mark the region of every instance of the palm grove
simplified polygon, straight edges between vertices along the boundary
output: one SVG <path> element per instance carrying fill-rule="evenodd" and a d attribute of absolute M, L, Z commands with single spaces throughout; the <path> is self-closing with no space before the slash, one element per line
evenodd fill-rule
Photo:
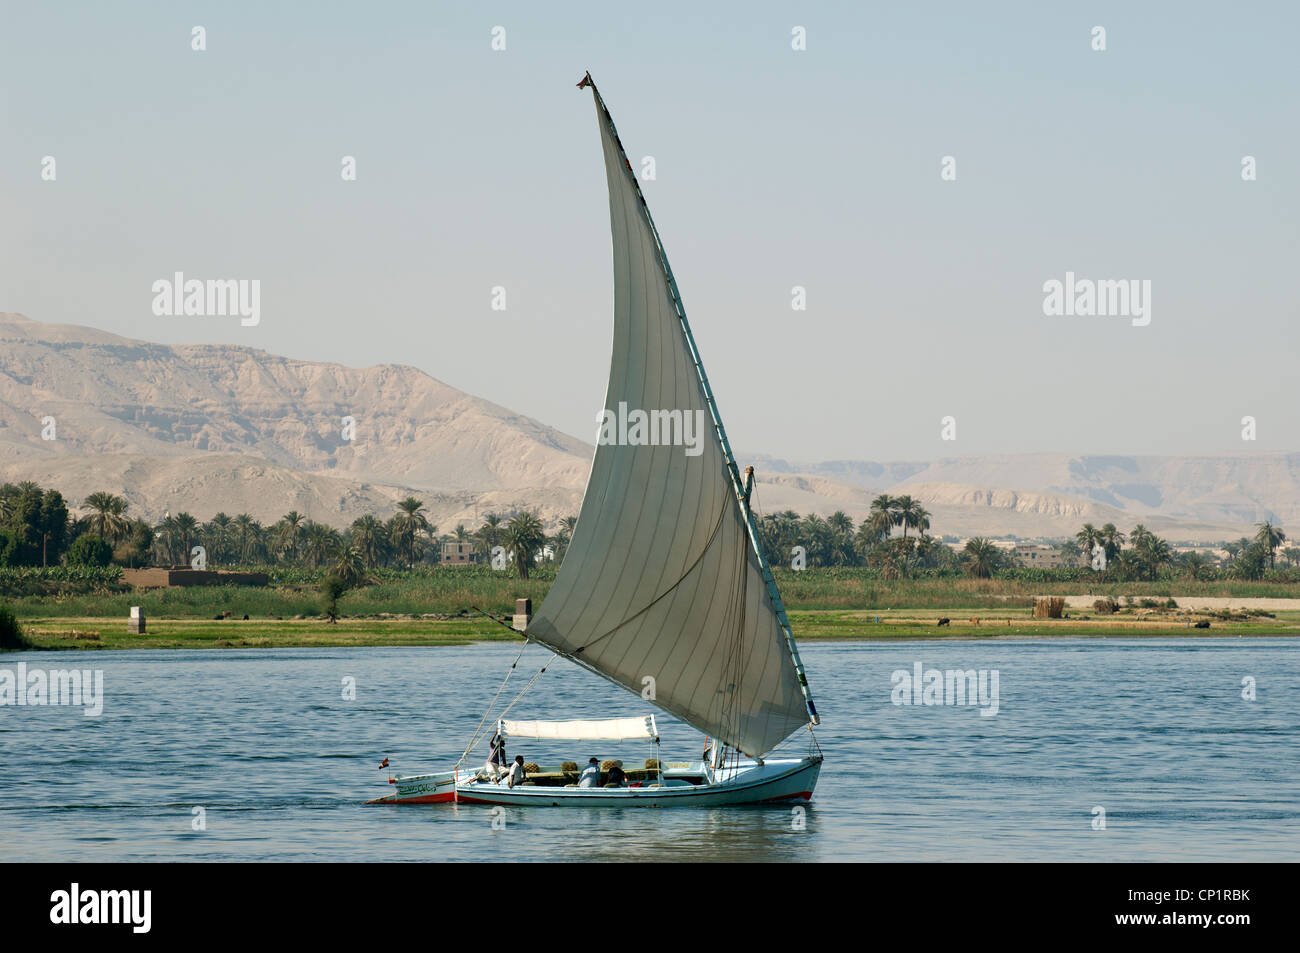
<path fill-rule="evenodd" d="M 0 485 L 0 567 L 73 565 L 78 566 L 184 566 L 190 564 L 196 547 L 201 547 L 208 567 L 278 565 L 328 568 L 350 584 L 377 568 L 407 568 L 440 560 L 443 542 L 467 543 L 486 560 L 500 546 L 522 579 L 538 558 L 562 560 L 577 518 L 563 519 L 554 535 L 548 535 L 538 516 L 526 511 L 506 516 L 490 513 L 474 531 L 458 524 L 451 534 L 441 534 L 423 513 L 424 503 L 412 496 L 396 503 L 396 511 L 386 521 L 370 514 L 360 517 L 343 531 L 291 511 L 269 526 L 245 513 L 232 516 L 219 512 L 203 523 L 188 512 L 169 513 L 157 524 L 128 516 L 128 503 L 110 492 L 91 493 L 82 503 L 83 515 L 74 515 L 58 490 L 45 490 L 33 482 Z"/>
<path fill-rule="evenodd" d="M 876 570 L 882 579 L 902 579 L 928 570 L 928 574 L 963 573 L 986 579 L 1007 566 L 1003 551 L 988 538 L 976 537 L 968 540 L 960 552 L 929 535 L 930 513 L 912 497 L 881 494 L 872 501 L 868 515 L 856 528 L 852 519 L 840 510 L 825 518 L 813 513 L 801 517 L 792 510 L 763 516 L 758 523 L 760 540 L 769 557 L 777 561 L 786 559 L 800 546 L 807 567 L 861 566 Z"/>
<path fill-rule="evenodd" d="M 959 551 L 929 536 L 930 513 L 909 496 L 894 497 L 883 494 L 873 500 L 868 517 L 857 526 L 843 511 L 824 518 L 814 513 L 801 517 L 792 510 L 765 516 L 758 523 L 763 548 L 774 561 L 788 560 L 796 547 L 802 547 L 807 567 L 863 566 L 875 569 L 882 579 L 898 579 L 918 575 L 964 574 L 987 579 L 1000 572 L 1016 572 L 1011 554 L 987 537 L 973 537 Z M 1042 574 L 1092 572 L 1092 555 L 1098 546 L 1105 557 L 1103 578 L 1114 581 L 1137 581 L 1179 576 L 1201 579 L 1215 574 L 1244 579 L 1261 579 L 1279 563 L 1300 568 L 1300 548 L 1281 548 L 1287 537 L 1281 528 L 1269 521 L 1257 524 L 1255 537 L 1222 544 L 1229 557 L 1221 567 L 1201 552 L 1176 553 L 1169 543 L 1138 523 L 1127 535 L 1110 522 L 1099 528 L 1088 523 L 1075 536 L 1056 545 L 1064 560 L 1081 568 L 1023 570 Z"/>
<path fill-rule="evenodd" d="M 90 493 L 75 516 L 59 491 L 28 482 L 0 485 L 0 567 L 189 565 L 195 546 L 202 546 L 208 566 L 296 566 L 327 569 L 352 586 L 376 568 L 405 569 L 440 561 L 443 542 L 467 544 L 484 563 L 499 548 L 522 579 L 538 561 L 562 562 L 577 520 L 566 516 L 550 536 L 536 514 L 525 511 L 508 515 L 488 514 L 474 530 L 460 524 L 444 534 L 425 517 L 423 502 L 411 496 L 398 502 L 388 519 L 365 514 L 343 531 L 291 511 L 269 526 L 246 514 L 218 513 L 203 523 L 188 512 L 169 513 L 157 524 L 129 516 L 127 501 L 109 492 Z M 758 522 L 760 541 L 773 563 L 786 565 L 795 547 L 802 547 L 807 567 L 866 567 L 885 579 L 962 573 L 982 579 L 1014 570 L 1006 550 L 984 536 L 967 540 L 960 552 L 930 536 L 931 514 L 912 497 L 881 494 L 873 500 L 867 517 L 859 524 L 841 511 L 825 517 L 788 511 L 763 516 Z M 1105 577 L 1118 581 L 1151 580 L 1173 576 L 1260 579 L 1280 564 L 1300 568 L 1300 549 L 1283 546 L 1287 537 L 1281 528 L 1268 521 L 1257 524 L 1255 535 L 1222 544 L 1228 558 L 1220 567 L 1202 553 L 1175 553 L 1169 544 L 1139 524 L 1126 534 L 1110 523 L 1097 527 L 1087 523 L 1074 537 L 1057 545 L 1062 554 L 1088 567 L 1097 548 L 1105 554 Z"/>

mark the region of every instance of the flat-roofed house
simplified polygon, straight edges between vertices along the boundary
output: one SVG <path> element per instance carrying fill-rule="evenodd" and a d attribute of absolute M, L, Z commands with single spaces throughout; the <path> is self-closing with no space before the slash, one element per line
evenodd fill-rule
<path fill-rule="evenodd" d="M 467 565 L 476 564 L 478 560 L 478 555 L 475 551 L 473 542 L 462 542 L 452 541 L 442 543 L 440 564 L 445 565 Z"/>

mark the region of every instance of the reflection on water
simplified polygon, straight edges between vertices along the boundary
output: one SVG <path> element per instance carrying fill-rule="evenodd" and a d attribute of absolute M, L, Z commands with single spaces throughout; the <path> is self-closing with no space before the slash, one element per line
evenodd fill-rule
<path fill-rule="evenodd" d="M 507 808 L 503 818 L 482 805 L 367 807 L 360 802 L 388 792 L 387 775 L 454 764 L 518 650 L 507 645 L 403 649 L 30 653 L 0 657 L 0 667 L 101 667 L 105 674 L 105 714 L 92 720 L 73 708 L 0 707 L 0 860 L 691 860 L 778 861 L 853 860 L 1297 860 L 1300 856 L 1300 651 L 1284 640 L 1080 641 L 809 644 L 801 648 L 824 725 L 817 737 L 827 758 L 813 803 L 798 811 L 790 806 L 672 809 Z M 640 714 L 650 710 L 637 697 L 565 663 L 554 663 L 511 716 L 571 718 Z M 893 705 L 891 672 L 926 667 L 999 671 L 998 715 L 981 718 L 978 707 Z M 656 754 L 647 744 L 512 745 L 509 753 L 544 762 L 617 756 L 632 764 Z M 699 734 L 659 714 L 665 760 L 699 757 Z M 548 657 L 531 647 L 503 698 L 509 698 Z M 1240 697 L 1244 676 L 1256 678 L 1257 700 Z M 356 700 L 343 699 L 344 678 L 356 679 Z M 1092 829 L 1096 807 L 1105 808 L 1106 830 Z M 203 807 L 206 830 L 193 830 L 194 807 Z M 796 735 L 787 753 L 803 754 L 808 739 Z M 467 763 L 482 761 L 485 742 Z"/>

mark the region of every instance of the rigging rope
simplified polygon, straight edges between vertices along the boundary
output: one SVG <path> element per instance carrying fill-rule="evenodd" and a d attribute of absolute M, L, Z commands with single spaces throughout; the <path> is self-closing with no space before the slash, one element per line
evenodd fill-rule
<path fill-rule="evenodd" d="M 515 659 L 498 689 L 496 694 L 485 711 L 480 723 L 476 727 L 469 744 L 456 764 L 454 769 L 458 769 L 465 759 L 477 744 L 481 736 L 482 729 L 487 720 L 490 713 L 503 691 L 528 645 L 526 640 L 519 654 Z"/>
<path fill-rule="evenodd" d="M 540 676 L 546 671 L 550 663 L 549 659 L 530 680 L 511 702 L 502 712 L 497 720 L 502 720 L 510 711 L 523 697 Z"/>

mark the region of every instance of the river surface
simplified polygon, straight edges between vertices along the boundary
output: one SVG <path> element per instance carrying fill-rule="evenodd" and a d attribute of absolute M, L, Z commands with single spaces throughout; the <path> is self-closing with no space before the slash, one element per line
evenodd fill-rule
<path fill-rule="evenodd" d="M 102 669 L 105 707 L 98 718 L 71 706 L 0 706 L 0 861 L 448 861 L 506 860 L 1025 861 L 1300 861 L 1300 646 L 1283 639 L 1057 640 L 804 644 L 800 648 L 824 725 L 816 733 L 826 760 L 813 802 L 802 810 L 787 806 L 714 809 L 509 809 L 502 818 L 483 805 L 363 806 L 362 801 L 388 793 L 387 776 L 453 765 L 519 650 L 505 643 L 429 648 L 32 652 L 0 656 L 0 669 Z M 572 718 L 648 714 L 644 701 L 559 660 L 544 673 L 511 718 Z M 998 713 L 982 716 L 980 705 L 894 705 L 892 672 L 925 668 L 997 671 Z M 584 762 L 592 754 L 638 764 L 654 752 L 636 742 L 510 747 L 530 760 Z M 660 714 L 664 759 L 699 758 L 701 736 Z M 539 669 L 549 654 L 534 645 L 525 652 L 505 697 Z M 804 754 L 806 733 L 779 749 Z M 1254 679 L 1255 700 L 1242 698 L 1246 678 Z M 345 699 L 345 679 L 355 679 L 355 700 Z M 485 741 L 470 760 L 483 761 Z"/>

